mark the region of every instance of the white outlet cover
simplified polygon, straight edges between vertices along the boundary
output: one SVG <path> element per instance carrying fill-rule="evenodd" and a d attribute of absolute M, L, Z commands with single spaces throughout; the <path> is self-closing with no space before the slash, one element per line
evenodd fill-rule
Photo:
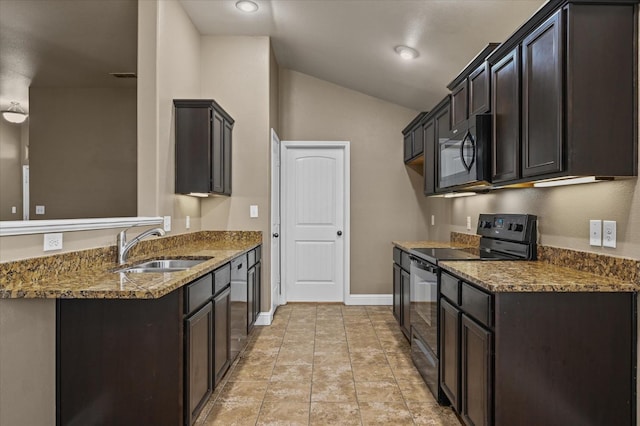
<path fill-rule="evenodd" d="M 435 215 L 431 215 L 431 225 L 434 226 L 435 224 Z"/>
<path fill-rule="evenodd" d="M 187 215 L 185 221 L 185 227 L 186 229 L 190 229 L 190 216 Z"/>
<path fill-rule="evenodd" d="M 612 221 L 604 220 L 603 223 L 603 247 L 616 248 L 616 244 L 617 240 L 616 235 L 617 230 L 616 221 Z"/>
<path fill-rule="evenodd" d="M 165 232 L 167 232 L 171 231 L 171 216 L 164 216 L 163 228 Z"/>
<path fill-rule="evenodd" d="M 467 216 L 466 219 L 466 228 L 467 230 L 471 230 L 471 216 Z"/>
<path fill-rule="evenodd" d="M 590 228 L 589 232 L 590 244 L 592 246 L 598 246 L 598 247 L 602 246 L 602 220 L 590 220 Z"/>
<path fill-rule="evenodd" d="M 36 205 L 35 209 L 35 213 L 39 215 L 41 215 L 45 214 L 45 206 L 41 205 Z"/>
<path fill-rule="evenodd" d="M 63 247 L 63 233 L 51 233 L 49 234 L 44 234 L 44 244 L 43 249 L 44 251 L 61 250 Z"/>
<path fill-rule="evenodd" d="M 256 205 L 250 205 L 250 217 L 253 218 L 257 218 L 258 216 L 258 206 Z"/>

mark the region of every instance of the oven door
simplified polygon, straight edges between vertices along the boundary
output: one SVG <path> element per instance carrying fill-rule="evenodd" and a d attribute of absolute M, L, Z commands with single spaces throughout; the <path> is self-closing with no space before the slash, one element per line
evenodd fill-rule
<path fill-rule="evenodd" d="M 412 256 L 411 258 L 410 279 L 410 319 L 413 332 L 417 334 L 437 357 L 438 353 L 438 308 L 437 267 L 427 262 Z"/>

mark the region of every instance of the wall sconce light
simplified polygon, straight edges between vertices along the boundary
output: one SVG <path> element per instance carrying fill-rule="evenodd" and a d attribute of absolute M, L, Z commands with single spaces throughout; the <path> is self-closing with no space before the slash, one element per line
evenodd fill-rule
<path fill-rule="evenodd" d="M 23 123 L 26 119 L 28 115 L 23 109 L 18 102 L 11 102 L 10 107 L 6 110 L 2 110 L 2 115 L 5 120 L 9 122 L 19 124 Z"/>

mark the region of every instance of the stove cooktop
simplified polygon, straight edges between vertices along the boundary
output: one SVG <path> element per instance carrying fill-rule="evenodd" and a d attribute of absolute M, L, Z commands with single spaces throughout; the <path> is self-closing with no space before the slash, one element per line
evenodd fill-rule
<path fill-rule="evenodd" d="M 411 250 L 416 256 L 435 264 L 439 261 L 452 260 L 479 260 L 481 256 L 469 252 L 463 249 L 449 248 L 418 248 Z"/>

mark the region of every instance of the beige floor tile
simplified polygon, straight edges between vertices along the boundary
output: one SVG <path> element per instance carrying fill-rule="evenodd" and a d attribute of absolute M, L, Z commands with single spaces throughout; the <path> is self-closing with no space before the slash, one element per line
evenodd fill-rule
<path fill-rule="evenodd" d="M 360 402 L 390 402 L 394 401 L 401 402 L 403 401 L 403 397 L 397 384 L 393 381 L 383 382 L 356 382 L 355 384 L 358 400 Z"/>
<path fill-rule="evenodd" d="M 224 386 L 218 397 L 218 401 L 225 402 L 261 402 L 264 398 L 269 382 L 265 381 L 239 381 L 235 382 L 229 381 Z"/>
<path fill-rule="evenodd" d="M 256 425 L 287 425 L 289 426 L 300 425 L 308 426 L 309 420 L 310 403 L 285 402 L 275 401 L 265 401 L 261 408 Z"/>
<path fill-rule="evenodd" d="M 216 402 L 211 409 L 204 424 L 214 426 L 223 425 L 236 425 L 240 426 L 249 425 L 255 425 L 262 402 Z"/>
<path fill-rule="evenodd" d="M 406 353 L 386 353 L 386 357 L 389 364 L 393 370 L 400 368 L 410 368 L 414 365 L 410 355 Z"/>
<path fill-rule="evenodd" d="M 319 402 L 311 402 L 310 425 L 316 426 L 335 425 L 347 426 L 354 425 L 361 425 L 361 419 L 358 404 L 354 403 L 341 403 Z"/>
<path fill-rule="evenodd" d="M 314 348 L 314 354 L 318 355 L 319 354 L 330 355 L 334 354 L 339 355 L 349 355 L 348 349 L 348 345 L 346 341 L 319 341 L 317 339 Z"/>
<path fill-rule="evenodd" d="M 264 366 L 258 365 L 237 365 L 230 373 L 229 381 L 266 381 L 270 379 L 273 369 L 273 365 L 268 365 Z"/>
<path fill-rule="evenodd" d="M 264 395 L 264 401 L 278 401 L 301 402 L 310 402 L 311 386 L 311 382 L 285 381 L 271 381 Z"/>
<path fill-rule="evenodd" d="M 403 402 L 363 402 L 359 404 L 363 425 L 392 425 L 396 426 L 401 425 L 413 425 L 413 418 L 411 413 Z"/>
<path fill-rule="evenodd" d="M 314 381 L 312 385 L 311 402 L 357 402 L 357 399 L 354 382 L 351 380 L 348 381 L 344 380 L 342 381 L 333 380 L 329 381 Z"/>
<path fill-rule="evenodd" d="M 345 363 L 343 364 L 321 365 L 314 365 L 312 379 L 314 381 L 321 381 L 325 382 L 332 381 L 353 381 L 353 373 L 350 363 Z"/>
<path fill-rule="evenodd" d="M 441 407 L 434 401 L 430 403 L 411 401 L 407 401 L 407 405 L 413 417 L 414 423 L 417 425 L 442 426 L 460 426 L 461 424 L 453 411 L 450 407 Z"/>
<path fill-rule="evenodd" d="M 338 366 L 348 364 L 350 363 L 350 357 L 348 352 L 344 351 L 338 352 L 328 352 L 314 353 L 314 366 Z"/>
<path fill-rule="evenodd" d="M 353 370 L 354 380 L 359 382 L 380 381 L 396 381 L 393 373 L 388 365 L 383 365 L 377 366 L 366 364 L 362 364 L 358 365 L 354 365 Z"/>
<path fill-rule="evenodd" d="M 300 350 L 291 349 L 289 350 L 281 350 L 276 361 L 276 365 L 313 365 L 313 348 L 308 349 Z"/>
<path fill-rule="evenodd" d="M 270 380 L 273 381 L 287 381 L 310 382 L 312 378 L 312 365 L 276 365 L 273 370 Z"/>
<path fill-rule="evenodd" d="M 364 364 L 385 365 L 388 363 L 387 358 L 383 352 L 350 352 L 350 358 L 353 365 L 358 364 Z"/>
<path fill-rule="evenodd" d="M 270 352 L 266 353 L 262 352 L 259 353 L 254 351 L 250 351 L 243 354 L 238 360 L 238 365 L 243 365 L 260 366 L 264 367 L 269 365 L 273 366 L 277 360 L 278 352 Z"/>
<path fill-rule="evenodd" d="M 406 401 L 419 401 L 424 402 L 435 403 L 434 397 L 425 383 L 421 381 L 410 381 L 398 380 L 397 383 L 402 393 L 403 397 Z"/>
<path fill-rule="evenodd" d="M 410 367 L 408 368 L 399 368 L 394 370 L 393 373 L 395 377 L 398 382 L 402 381 L 411 382 L 423 383 L 423 379 L 421 375 L 420 375 L 415 367 Z"/>

